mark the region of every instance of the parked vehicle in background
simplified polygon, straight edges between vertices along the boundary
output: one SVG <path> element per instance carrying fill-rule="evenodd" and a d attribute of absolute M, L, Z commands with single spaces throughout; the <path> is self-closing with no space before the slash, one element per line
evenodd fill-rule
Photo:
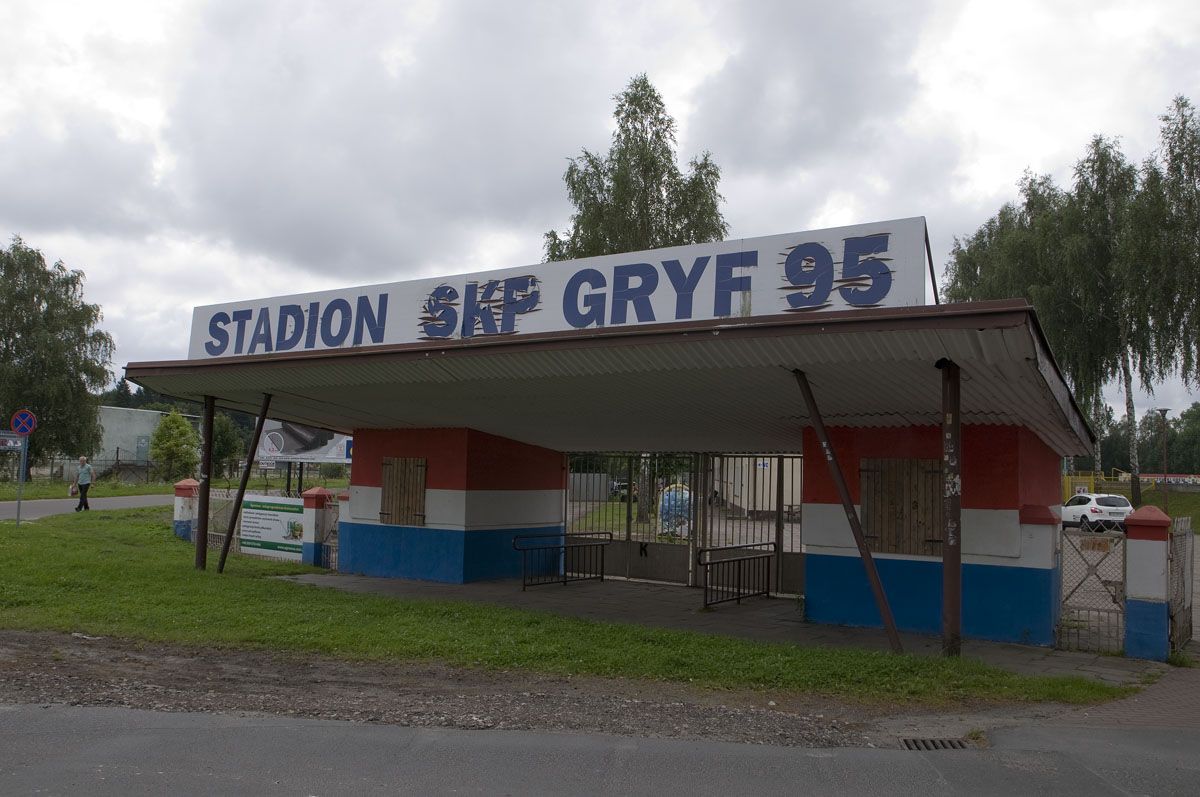
<path fill-rule="evenodd" d="M 1064 528 L 1077 527 L 1084 531 L 1124 530 L 1126 517 L 1133 512 L 1133 508 L 1128 499 L 1120 495 L 1084 493 L 1073 496 L 1062 507 L 1062 524 Z"/>
<path fill-rule="evenodd" d="M 630 487 L 628 481 L 613 481 L 610 485 L 610 500 L 615 500 L 626 501 Z M 635 482 L 632 486 L 632 501 L 637 503 L 639 495 L 639 490 L 638 486 Z"/>

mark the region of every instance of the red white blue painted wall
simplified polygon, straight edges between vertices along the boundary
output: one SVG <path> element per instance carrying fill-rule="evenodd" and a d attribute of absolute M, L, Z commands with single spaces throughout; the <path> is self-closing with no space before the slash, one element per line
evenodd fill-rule
<path fill-rule="evenodd" d="M 1052 646 L 1059 609 L 1060 573 L 1058 546 L 1061 509 L 1060 458 L 1031 431 L 1015 426 L 962 426 L 962 623 L 965 637 Z M 806 581 L 806 614 L 812 621 L 844 625 L 878 626 L 881 622 L 846 518 L 814 433 L 805 431 L 802 520 Z M 873 555 L 899 628 L 932 635 L 941 631 L 942 577 L 940 557 L 879 553 Z M 933 426 L 871 429 L 830 428 L 829 434 L 856 506 L 860 501 L 859 461 L 868 458 L 940 459 L 940 430 Z"/>
<path fill-rule="evenodd" d="M 371 575 L 461 583 L 471 581 L 520 576 L 520 555 L 511 547 L 515 535 L 562 532 L 567 469 L 564 454 L 466 428 L 403 430 L 355 429 L 348 507 L 338 523 L 340 571 Z M 382 487 L 382 460 L 386 457 L 413 457 L 426 459 L 425 526 L 386 525 L 379 522 Z"/>

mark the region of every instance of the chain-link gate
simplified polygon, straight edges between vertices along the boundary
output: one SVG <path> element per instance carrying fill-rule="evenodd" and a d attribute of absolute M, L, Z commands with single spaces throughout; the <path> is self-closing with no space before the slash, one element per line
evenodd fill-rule
<path fill-rule="evenodd" d="M 1057 633 L 1057 648 L 1070 650 L 1119 653 L 1124 646 L 1126 559 L 1126 537 L 1118 531 L 1088 532 L 1066 528 L 1062 533 L 1061 555 L 1062 595 L 1061 613 Z"/>
<path fill-rule="evenodd" d="M 1194 541 L 1190 515 L 1173 519 L 1169 542 L 1169 593 L 1170 649 L 1174 652 L 1182 651 L 1193 637 Z"/>

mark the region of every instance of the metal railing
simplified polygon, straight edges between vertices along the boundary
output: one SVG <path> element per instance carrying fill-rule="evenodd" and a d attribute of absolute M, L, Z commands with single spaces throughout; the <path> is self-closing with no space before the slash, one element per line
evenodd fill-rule
<path fill-rule="evenodd" d="M 613 534 L 606 532 L 593 532 L 585 534 L 573 534 L 555 533 L 516 536 L 513 540 L 513 547 L 522 555 L 522 589 L 545 584 L 566 584 L 573 581 L 604 580 L 605 547 L 612 542 Z"/>
<path fill-rule="evenodd" d="M 702 581 L 705 607 L 731 601 L 739 603 L 744 599 L 759 596 L 770 596 L 772 561 L 777 549 L 775 541 L 699 549 L 697 553 L 697 563 L 702 572 Z M 743 550 L 755 552 L 738 555 L 729 553 Z"/>

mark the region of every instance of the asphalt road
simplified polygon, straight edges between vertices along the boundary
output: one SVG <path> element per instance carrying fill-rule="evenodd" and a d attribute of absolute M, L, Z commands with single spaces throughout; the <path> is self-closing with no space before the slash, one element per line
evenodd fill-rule
<path fill-rule="evenodd" d="M 89 497 L 89 505 L 92 510 L 132 508 L 150 506 L 171 505 L 174 500 L 174 495 L 162 495 L 119 496 L 115 497 Z M 78 498 L 63 498 L 22 501 L 21 519 L 34 519 L 73 511 L 78 502 Z M 17 503 L 13 501 L 0 502 L 0 520 L 15 520 Z"/>
<path fill-rule="evenodd" d="M 721 795 L 763 793 L 929 795 L 1054 793 L 1061 796 L 1141 793 L 1193 794 L 1200 772 L 1200 734 L 1194 731 L 1141 729 L 1136 734 L 1081 728 L 1005 731 L 990 750 L 927 752 L 873 749 L 810 750 L 722 743 L 504 731 L 454 731 L 336 722 L 135 711 L 120 708 L 0 706 L 0 794 L 270 794 L 311 795 L 408 793 Z"/>

